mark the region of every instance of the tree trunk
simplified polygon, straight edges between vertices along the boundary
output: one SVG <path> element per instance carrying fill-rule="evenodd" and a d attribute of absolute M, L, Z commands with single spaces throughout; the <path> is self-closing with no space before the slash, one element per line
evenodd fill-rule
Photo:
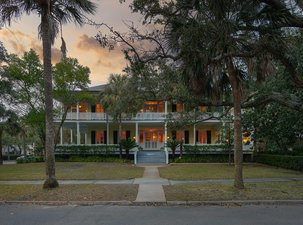
<path fill-rule="evenodd" d="M 24 157 L 27 158 L 27 154 L 26 143 L 26 134 L 24 130 L 22 129 L 21 133 L 22 137 L 22 141 Z"/>
<path fill-rule="evenodd" d="M 44 78 L 44 84 L 45 106 L 46 131 L 45 140 L 45 144 L 46 160 L 45 158 L 46 166 L 46 179 L 44 183 L 43 188 L 55 188 L 59 185 L 55 176 L 55 167 L 54 144 L 54 138 L 53 115 L 53 108 L 52 85 L 52 76 L 51 53 L 51 38 L 50 31 L 51 33 L 50 24 L 50 0 L 45 0 L 46 5 L 42 8 L 41 23 L 42 34 L 43 54 Z"/>
<path fill-rule="evenodd" d="M 4 164 L 3 163 L 2 146 L 2 140 L 3 130 L 4 129 L 0 128 L 0 165 Z"/>
<path fill-rule="evenodd" d="M 237 76 L 233 63 L 231 58 L 229 58 L 227 64 L 228 71 L 230 83 L 231 83 L 233 96 L 234 100 L 234 156 L 235 172 L 234 187 L 239 189 L 243 189 L 244 187 L 243 176 L 243 156 L 242 135 L 241 112 L 242 85 L 241 78 Z"/>
<path fill-rule="evenodd" d="M 181 130 L 180 135 L 180 153 L 179 158 L 182 158 L 183 154 L 183 131 L 185 130 Z"/>

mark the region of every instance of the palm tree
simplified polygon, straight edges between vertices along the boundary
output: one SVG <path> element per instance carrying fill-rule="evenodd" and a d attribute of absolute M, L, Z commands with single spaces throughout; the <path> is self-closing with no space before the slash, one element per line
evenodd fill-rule
<path fill-rule="evenodd" d="M 24 0 L 0 0 L 0 12 L 1 18 L 0 23 L 6 23 L 11 24 L 12 19 L 21 17 L 23 13 L 29 14 L 32 13 L 36 13 L 40 16 L 41 20 L 39 27 L 39 34 L 42 38 L 43 52 L 44 80 L 44 87 L 46 119 L 46 135 L 45 139 L 46 163 L 46 172 L 47 178 L 43 186 L 45 188 L 53 188 L 59 186 L 55 176 L 54 138 L 53 119 L 53 108 L 52 83 L 51 47 L 59 31 L 59 28 L 62 23 L 73 21 L 81 26 L 84 22 L 82 13 L 94 14 L 96 8 L 95 4 L 88 0 L 34 0 L 30 1 Z"/>

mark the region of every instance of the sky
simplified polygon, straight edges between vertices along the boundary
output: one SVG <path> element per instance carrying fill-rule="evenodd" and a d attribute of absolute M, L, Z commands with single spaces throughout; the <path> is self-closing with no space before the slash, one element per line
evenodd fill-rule
<path fill-rule="evenodd" d="M 119 48 L 112 51 L 103 48 L 96 42 L 95 37 L 99 30 L 105 33 L 108 31 L 104 28 L 97 28 L 87 25 L 80 27 L 72 23 L 63 26 L 63 34 L 67 47 L 68 52 L 67 53 L 68 57 L 78 58 L 80 65 L 89 67 L 91 72 L 90 77 L 91 82 L 90 86 L 93 86 L 107 83 L 109 75 L 112 73 L 122 73 L 123 68 L 128 64 Z M 22 56 L 24 52 L 29 51 L 32 47 L 42 58 L 42 43 L 38 36 L 38 26 L 40 23 L 40 19 L 37 15 L 33 14 L 29 16 L 25 14 L 21 18 L 14 21 L 10 26 L 6 25 L 0 29 L 0 38 L 9 53 L 13 53 Z M 119 0 L 93 0 L 97 5 L 97 10 L 94 16 L 90 15 L 89 18 L 98 23 L 103 22 L 111 26 L 116 30 L 123 31 L 127 31 L 124 22 L 132 21 L 136 24 L 140 24 L 141 15 L 131 13 L 129 6 L 130 0 L 128 0 L 124 3 L 119 3 Z M 60 48 L 61 44 L 60 38 L 57 39 L 52 49 L 52 59 L 53 63 L 57 63 L 61 56 Z"/>

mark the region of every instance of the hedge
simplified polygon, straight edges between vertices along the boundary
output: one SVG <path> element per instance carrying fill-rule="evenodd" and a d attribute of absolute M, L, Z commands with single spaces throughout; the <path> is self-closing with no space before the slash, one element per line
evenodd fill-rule
<path fill-rule="evenodd" d="M 303 171 L 303 156 L 297 156 L 283 155 L 279 155 L 267 154 L 261 153 L 263 154 L 258 154 L 254 157 L 256 161 L 257 162 L 266 164 L 274 166 L 283 168 L 288 169 Z"/>
<path fill-rule="evenodd" d="M 195 155 L 191 155 L 187 154 L 182 156 L 182 158 L 179 158 L 177 155 L 173 161 L 170 157 L 170 162 L 181 163 L 228 163 L 229 161 L 229 154 L 223 153 L 218 154 L 210 153 L 204 153 L 206 154 Z M 243 154 L 243 161 L 246 162 L 252 162 L 253 160 L 252 155 L 250 154 Z M 233 163 L 234 156 L 235 155 L 231 154 L 231 163 Z"/>
<path fill-rule="evenodd" d="M 93 156 L 71 156 L 69 157 L 56 157 L 56 161 L 59 162 L 102 162 L 119 163 L 131 163 L 134 161 L 130 159 L 121 158 L 112 156 L 111 157 Z"/>
<path fill-rule="evenodd" d="M 64 154 L 64 155 L 68 154 L 79 155 L 112 155 L 119 151 L 119 145 L 57 145 L 56 147 L 55 154 L 58 155 Z"/>
<path fill-rule="evenodd" d="M 204 152 L 217 151 L 228 151 L 229 149 L 233 149 L 233 146 L 229 146 L 224 144 L 217 144 L 213 145 L 183 145 L 184 149 L 184 152 L 190 154 L 199 154 Z"/>

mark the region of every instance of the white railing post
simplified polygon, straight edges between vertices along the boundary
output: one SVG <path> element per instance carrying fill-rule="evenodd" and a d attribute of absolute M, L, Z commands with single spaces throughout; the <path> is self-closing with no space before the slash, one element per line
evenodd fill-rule
<path fill-rule="evenodd" d="M 134 152 L 134 165 L 137 165 L 137 156 L 138 148 L 136 148 L 136 150 Z"/>

